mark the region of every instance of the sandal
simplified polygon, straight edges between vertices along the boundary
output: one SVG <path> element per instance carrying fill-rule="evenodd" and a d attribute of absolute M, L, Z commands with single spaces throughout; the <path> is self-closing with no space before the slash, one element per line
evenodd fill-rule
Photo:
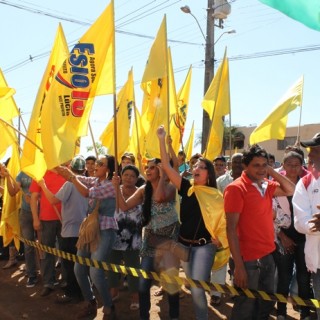
<path fill-rule="evenodd" d="M 154 296 L 159 297 L 157 296 L 162 296 L 164 294 L 164 290 L 161 286 L 159 289 L 154 292 Z"/>

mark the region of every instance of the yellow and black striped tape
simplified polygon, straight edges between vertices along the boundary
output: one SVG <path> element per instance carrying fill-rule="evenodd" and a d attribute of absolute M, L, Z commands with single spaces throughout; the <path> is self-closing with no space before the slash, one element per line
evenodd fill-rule
<path fill-rule="evenodd" d="M 28 245 L 62 258 L 68 260 L 91 267 L 99 268 L 107 271 L 111 271 L 127 275 L 131 275 L 135 277 L 141 277 L 145 279 L 150 279 L 158 281 L 164 281 L 171 284 L 185 285 L 188 284 L 192 287 L 197 287 L 205 289 L 207 291 L 214 290 L 226 294 L 236 296 L 245 296 L 253 299 L 258 298 L 263 300 L 287 303 L 293 301 L 300 306 L 306 306 L 320 308 L 320 301 L 315 299 L 306 300 L 296 296 L 291 296 L 289 301 L 287 296 L 277 293 L 271 294 L 263 291 L 246 289 L 236 288 L 227 284 L 220 284 L 197 280 L 185 277 L 172 276 L 164 273 L 159 274 L 155 272 L 138 269 L 121 265 L 112 264 L 101 261 L 93 260 L 72 254 L 50 247 L 41 244 L 37 242 L 31 241 L 17 236 L 18 239 Z"/>

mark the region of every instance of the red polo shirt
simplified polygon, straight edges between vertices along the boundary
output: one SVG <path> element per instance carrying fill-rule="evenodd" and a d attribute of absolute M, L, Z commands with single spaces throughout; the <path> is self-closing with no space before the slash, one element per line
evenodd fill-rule
<path fill-rule="evenodd" d="M 59 220 L 59 218 L 55 210 L 57 209 L 60 214 L 61 212 L 61 202 L 55 205 L 56 209 L 50 203 L 45 196 L 41 188 L 37 183 L 37 182 L 33 180 L 29 189 L 30 193 L 35 192 L 39 193 L 40 197 L 39 219 L 44 221 Z M 66 181 L 63 177 L 53 172 L 48 170 L 45 174 L 43 178 L 45 181 L 47 187 L 54 195 L 58 192 L 62 186 Z"/>
<path fill-rule="evenodd" d="M 265 179 L 268 185 L 263 196 L 262 194 L 248 177 L 244 171 L 240 178 L 236 180 L 227 186 L 224 193 L 224 204 L 225 212 L 229 214 L 236 213 L 240 213 L 237 229 L 240 247 L 240 251 L 244 261 L 259 259 L 275 250 L 274 237 L 274 232 L 272 206 L 272 198 L 279 183 Z"/>

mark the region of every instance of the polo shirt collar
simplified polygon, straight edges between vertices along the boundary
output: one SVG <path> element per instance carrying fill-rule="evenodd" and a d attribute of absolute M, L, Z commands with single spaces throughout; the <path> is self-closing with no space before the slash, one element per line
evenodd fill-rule
<path fill-rule="evenodd" d="M 245 183 L 250 184 L 256 188 L 261 195 L 262 196 L 264 196 L 266 192 L 268 186 L 268 182 L 266 178 L 263 182 L 262 181 L 261 187 L 256 183 L 251 180 L 247 175 L 246 172 L 243 171 L 241 176 L 243 180 L 244 178 Z"/>

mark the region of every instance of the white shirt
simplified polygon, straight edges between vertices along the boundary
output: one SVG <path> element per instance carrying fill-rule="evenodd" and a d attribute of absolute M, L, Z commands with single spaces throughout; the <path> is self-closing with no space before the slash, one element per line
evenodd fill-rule
<path fill-rule="evenodd" d="M 316 205 L 320 205 L 320 178 L 316 178 L 311 174 L 310 174 L 301 178 L 296 186 L 293 198 L 294 218 L 294 226 L 298 232 L 306 234 L 305 257 L 307 268 L 312 272 L 317 272 L 317 269 L 320 269 L 320 232 L 313 232 L 309 229 L 314 225 L 308 222 L 312 217 L 313 214 L 319 212 Z M 308 187 L 306 189 L 305 183 Z"/>

